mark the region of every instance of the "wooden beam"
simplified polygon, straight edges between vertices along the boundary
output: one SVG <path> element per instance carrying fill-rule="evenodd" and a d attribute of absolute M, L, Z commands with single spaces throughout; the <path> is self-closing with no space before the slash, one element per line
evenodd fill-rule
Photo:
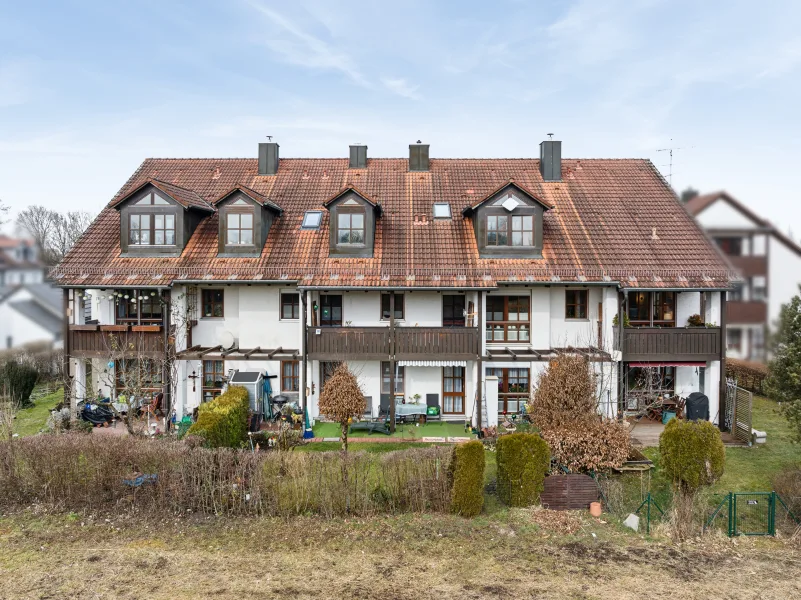
<path fill-rule="evenodd" d="M 236 347 L 222 352 L 220 357 L 225 357 L 233 353 L 238 352 L 239 352 L 239 349 Z"/>
<path fill-rule="evenodd" d="M 283 349 L 280 345 L 279 347 L 275 349 L 268 352 L 268 359 L 272 359 L 274 355 L 283 351 Z"/>
<path fill-rule="evenodd" d="M 213 347 L 203 350 L 199 352 L 199 356 L 201 357 L 207 354 L 209 354 L 213 352 L 221 350 L 222 347 L 219 345 L 214 347 Z"/>
<path fill-rule="evenodd" d="M 505 347 L 505 351 L 510 355 L 512 356 L 513 360 L 517 360 L 518 356 L 515 352 L 508 347 Z"/>
<path fill-rule="evenodd" d="M 243 354 L 246 359 L 248 358 L 255 353 L 259 353 L 261 349 L 259 345 L 255 348 L 247 351 Z"/>

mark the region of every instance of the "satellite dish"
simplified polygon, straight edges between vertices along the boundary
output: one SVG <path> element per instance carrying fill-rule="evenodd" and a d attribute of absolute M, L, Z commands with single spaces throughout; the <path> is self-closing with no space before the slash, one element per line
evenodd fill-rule
<path fill-rule="evenodd" d="M 232 348 L 235 343 L 235 339 L 234 334 L 227 330 L 223 330 L 218 333 L 217 340 L 219 344 L 223 349 L 227 350 Z"/>

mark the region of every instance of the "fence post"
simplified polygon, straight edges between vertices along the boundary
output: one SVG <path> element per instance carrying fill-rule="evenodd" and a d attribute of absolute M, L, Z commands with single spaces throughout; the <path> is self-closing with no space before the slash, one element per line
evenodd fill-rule
<path fill-rule="evenodd" d="M 649 535 L 650 533 L 651 507 L 651 494 L 652 493 L 648 492 L 647 499 L 648 504 L 647 507 L 647 513 L 646 534 Z"/>
<path fill-rule="evenodd" d="M 772 491 L 769 498 L 768 528 L 768 534 L 775 537 L 775 518 L 776 492 Z"/>
<path fill-rule="evenodd" d="M 729 492 L 729 510 L 730 520 L 729 537 L 736 535 L 737 531 L 737 517 L 736 512 L 737 508 L 735 496 L 734 496 L 733 492 Z"/>

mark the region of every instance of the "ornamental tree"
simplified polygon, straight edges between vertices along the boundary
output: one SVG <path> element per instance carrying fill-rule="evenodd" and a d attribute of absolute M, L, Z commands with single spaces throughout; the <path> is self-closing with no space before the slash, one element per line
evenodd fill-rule
<path fill-rule="evenodd" d="M 340 424 L 341 430 L 341 438 L 343 452 L 348 450 L 348 428 L 352 418 L 365 413 L 365 399 L 357 378 L 349 369 L 346 364 L 342 363 L 336 369 L 332 375 L 324 385 L 321 391 L 319 401 L 319 411 L 328 418 Z"/>

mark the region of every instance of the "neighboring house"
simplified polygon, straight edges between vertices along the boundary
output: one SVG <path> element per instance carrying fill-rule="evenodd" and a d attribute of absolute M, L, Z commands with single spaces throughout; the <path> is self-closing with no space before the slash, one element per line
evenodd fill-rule
<path fill-rule="evenodd" d="M 44 283 L 22 285 L 0 291 L 0 343 L 3 349 L 17 348 L 35 343 L 47 343 L 55 347 L 61 347 L 63 336 L 63 302 L 61 290 Z"/>
<path fill-rule="evenodd" d="M 46 266 L 40 261 L 38 249 L 32 240 L 14 238 L 4 235 L 0 235 L 0 287 L 6 287 L 27 284 L 35 284 L 42 283 L 45 279 Z"/>
<path fill-rule="evenodd" d="M 717 243 L 744 280 L 728 292 L 726 321 L 728 356 L 761 362 L 766 359 L 766 339 L 777 323 L 781 307 L 799 292 L 801 280 L 801 247 L 769 222 L 760 217 L 724 190 L 691 198 L 686 204 L 687 210 Z"/>
<path fill-rule="evenodd" d="M 350 159 L 279 159 L 277 143 L 260 143 L 258 159 L 146 159 L 52 274 L 68 305 L 69 334 L 65 347 L 79 395 L 89 368 L 92 382 L 125 367 L 110 360 L 109 335 L 140 348 L 124 360 L 165 356 L 164 343 L 176 344 L 178 368 L 151 373 L 150 393 L 164 389 L 179 417 L 220 392 L 231 370 L 271 374 L 273 391 L 297 399 L 317 419 L 320 390 L 338 362 L 346 360 L 359 377 L 372 414 L 404 397 L 439 405 L 445 418 L 495 424 L 499 412 L 517 413 L 549 361 L 565 351 L 587 355 L 599 376 L 600 409 L 610 416 L 635 406 L 646 367 L 658 376 L 657 388 L 666 394 L 704 391 L 710 398 L 712 419 L 717 422 L 723 340 L 721 328 L 685 328 L 689 316 L 700 313 L 706 322 L 720 322 L 731 275 L 729 265 L 684 209 L 650 160 L 561 159 L 561 141 L 540 143 L 540 159 L 429 159 L 429 145 L 410 144 L 408 158 L 368 159 L 366 145 L 350 146 Z M 100 393 L 116 394 L 115 385 L 105 384 Z M 168 382 L 177 377 L 174 395 Z"/>

